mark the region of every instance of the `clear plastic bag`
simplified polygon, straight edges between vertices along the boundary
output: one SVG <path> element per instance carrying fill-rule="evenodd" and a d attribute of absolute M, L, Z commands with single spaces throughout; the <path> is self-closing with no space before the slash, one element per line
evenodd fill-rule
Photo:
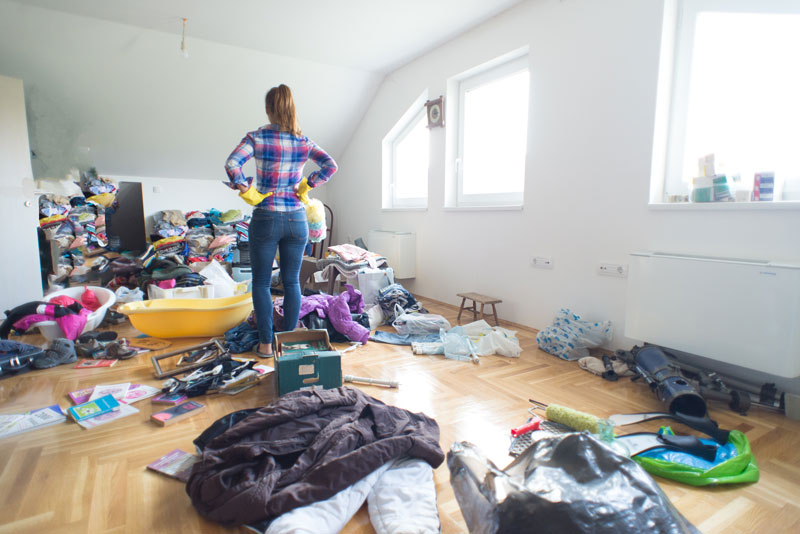
<path fill-rule="evenodd" d="M 465 335 L 462 328 L 457 326 L 448 331 L 440 330 L 440 335 L 444 348 L 444 354 L 446 358 L 464 361 L 471 361 L 475 363 L 479 363 L 479 358 L 475 346 L 468 336 Z"/>
<path fill-rule="evenodd" d="M 462 326 L 464 333 L 472 339 L 475 345 L 477 354 L 483 356 L 496 354 L 508 357 L 519 357 L 522 351 L 519 341 L 516 336 L 516 332 L 499 327 L 491 327 L 484 319 Z"/>
<path fill-rule="evenodd" d="M 540 349 L 566 360 L 576 360 L 590 355 L 588 349 L 599 346 L 611 341 L 613 337 L 613 329 L 611 321 L 591 322 L 584 320 L 578 315 L 567 309 L 561 309 L 554 320 L 553 324 L 541 331 L 537 335 L 537 342 Z"/>
<path fill-rule="evenodd" d="M 406 313 L 399 314 L 392 323 L 392 325 L 400 335 L 411 334 L 419 334 L 436 333 L 443 329 L 448 331 L 451 327 L 450 323 L 442 315 L 419 313 Z"/>
<path fill-rule="evenodd" d="M 121 286 L 115 291 L 116 299 L 118 303 L 124 303 L 135 302 L 144 300 L 144 294 L 142 290 L 138 288 L 132 290 L 125 286 Z"/>
<path fill-rule="evenodd" d="M 214 285 L 214 296 L 219 298 L 235 296 L 238 284 L 231 277 L 220 263 L 214 259 L 210 264 L 202 269 L 199 274 L 206 278 L 206 284 Z"/>

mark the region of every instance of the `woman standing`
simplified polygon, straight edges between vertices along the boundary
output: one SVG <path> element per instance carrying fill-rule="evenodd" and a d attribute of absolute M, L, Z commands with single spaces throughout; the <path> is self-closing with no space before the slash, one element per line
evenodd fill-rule
<path fill-rule="evenodd" d="M 307 182 L 310 189 L 325 182 L 338 170 L 335 161 L 309 138 L 302 135 L 297 122 L 296 111 L 291 90 L 284 84 L 269 90 L 265 97 L 266 113 L 270 124 L 248 133 L 227 159 L 226 169 L 232 188 L 259 198 L 269 195 L 255 205 L 249 229 L 250 253 L 253 275 L 253 298 L 260 340 L 256 353 L 263 357 L 272 357 L 273 323 L 270 284 L 272 268 L 277 249 L 284 288 L 284 329 L 293 330 L 298 323 L 301 299 L 299 276 L 303 253 L 308 237 L 308 225 L 304 206 L 297 195 L 304 165 L 309 159 L 318 165 L 319 169 L 308 176 Z M 257 176 L 254 182 L 244 176 L 241 166 L 251 158 L 255 158 Z"/>

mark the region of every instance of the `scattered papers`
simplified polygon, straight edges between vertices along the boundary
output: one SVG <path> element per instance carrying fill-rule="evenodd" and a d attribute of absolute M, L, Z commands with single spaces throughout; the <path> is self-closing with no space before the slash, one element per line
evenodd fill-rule
<path fill-rule="evenodd" d="M 0 438 L 4 438 L 60 423 L 66 421 L 66 416 L 58 405 L 51 406 L 42 408 L 19 414 L 0 414 Z"/>

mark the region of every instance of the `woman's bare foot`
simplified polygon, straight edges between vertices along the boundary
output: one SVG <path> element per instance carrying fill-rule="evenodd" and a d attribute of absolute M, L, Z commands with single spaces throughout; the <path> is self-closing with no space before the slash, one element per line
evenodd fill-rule
<path fill-rule="evenodd" d="M 261 354 L 261 355 L 272 356 L 272 344 L 270 343 L 259 343 L 257 350 L 257 352 Z"/>

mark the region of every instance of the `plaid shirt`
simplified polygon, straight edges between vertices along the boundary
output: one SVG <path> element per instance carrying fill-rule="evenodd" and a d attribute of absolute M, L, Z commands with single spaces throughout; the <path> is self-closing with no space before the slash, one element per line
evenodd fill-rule
<path fill-rule="evenodd" d="M 311 160 L 321 168 L 308 176 L 308 185 L 312 188 L 327 181 L 338 169 L 337 164 L 329 155 L 308 138 L 304 136 L 295 136 L 288 132 L 279 131 L 275 125 L 267 125 L 246 135 L 226 160 L 226 171 L 231 183 L 249 185 L 252 179 L 245 177 L 242 170 L 244 163 L 255 156 L 257 176 L 256 187 L 260 193 L 275 192 L 256 207 L 274 211 L 295 211 L 304 208 L 294 191 L 294 186 L 301 181 L 303 168 L 307 160 Z"/>

